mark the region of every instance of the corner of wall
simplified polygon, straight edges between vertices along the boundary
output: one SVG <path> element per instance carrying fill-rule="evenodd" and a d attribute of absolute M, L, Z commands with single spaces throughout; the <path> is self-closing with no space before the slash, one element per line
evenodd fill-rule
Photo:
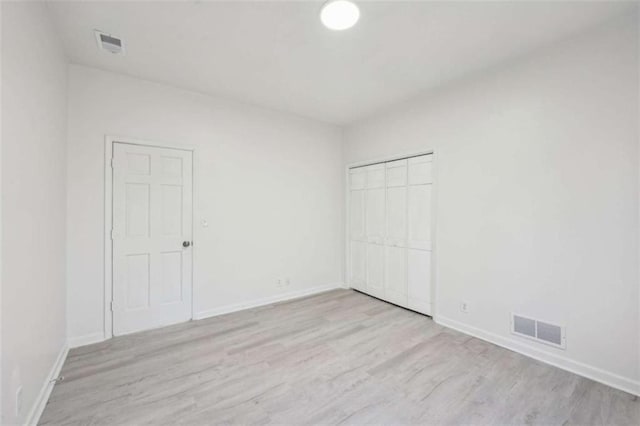
<path fill-rule="evenodd" d="M 67 77 L 66 72 L 68 62 L 45 3 L 41 2 L 1 2 L 2 38 L 13 41 L 2 45 L 2 162 L 2 173 L 13 178 L 5 181 L 2 186 L 2 244 L 6 249 L 1 253 L 2 273 L 2 344 L 2 374 L 1 378 L 2 423 L 36 423 L 45 405 L 52 388 L 51 380 L 59 374 L 67 354 L 66 311 L 65 220 L 66 204 Z M 16 233 L 25 227 L 24 223 L 39 223 L 38 241 L 30 240 L 18 250 L 6 251 L 21 237 Z M 42 260 L 37 269 L 33 267 L 33 258 Z M 28 156 L 32 167 L 23 167 Z M 22 389 L 22 402 L 18 397 L 18 389 Z M 33 122 L 34 116 L 40 118 L 36 126 Z M 24 317 L 29 318 L 29 326 L 25 326 Z M 27 196 L 39 191 L 39 197 Z"/>
<path fill-rule="evenodd" d="M 638 237 L 637 243 L 638 251 L 638 260 L 637 264 L 638 268 L 637 274 L 638 282 L 638 287 L 640 290 L 640 4 L 636 3 L 636 25 L 637 55 L 638 89 L 638 94 L 637 103 L 638 109 L 637 111 L 638 115 L 637 119 L 638 127 L 638 139 L 637 143 L 638 155 L 638 166 L 637 170 L 638 176 Z M 637 376 L 640 377 L 640 329 L 639 327 L 638 344 L 638 355 Z M 640 324 L 640 291 L 638 291 L 638 324 Z"/>
<path fill-rule="evenodd" d="M 3 347 L 2 342 L 3 338 L 2 329 L 2 317 L 1 313 L 2 309 L 2 248 L 2 205 L 1 201 L 2 187 L 2 141 L 3 137 L 2 118 L 1 110 L 2 110 L 1 102 L 2 98 L 2 55 L 0 53 L 0 423 L 4 424 L 3 397 L 3 374 L 2 361 Z M 4 2 L 0 2 L 0 51 L 2 46 L 2 11 L 4 6 Z"/>

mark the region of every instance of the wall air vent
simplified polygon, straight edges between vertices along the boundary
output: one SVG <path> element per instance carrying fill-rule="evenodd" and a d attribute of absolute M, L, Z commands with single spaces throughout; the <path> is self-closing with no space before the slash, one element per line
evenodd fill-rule
<path fill-rule="evenodd" d="M 511 313 L 511 333 L 517 335 L 524 337 L 546 344 L 563 349 L 566 347 L 566 343 L 565 328 L 561 326 Z"/>
<path fill-rule="evenodd" d="M 115 36 L 108 34 L 98 30 L 94 30 L 95 35 L 98 46 L 101 49 L 117 55 L 124 55 L 124 45 L 123 40 Z"/>

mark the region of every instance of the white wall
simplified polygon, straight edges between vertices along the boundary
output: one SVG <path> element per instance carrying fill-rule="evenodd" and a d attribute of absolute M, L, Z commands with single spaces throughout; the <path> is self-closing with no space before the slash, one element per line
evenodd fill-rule
<path fill-rule="evenodd" d="M 23 423 L 36 403 L 42 388 L 47 389 L 48 376 L 65 345 L 66 315 L 65 263 L 66 161 L 66 116 L 67 64 L 43 3 L 2 3 L 2 214 L 2 390 L 3 424 Z M 23 388 L 23 403 L 20 415 L 15 415 L 15 392 L 21 384 Z"/>
<path fill-rule="evenodd" d="M 2 126 L 2 116 L 1 112 L 2 108 L 1 104 L 2 94 L 2 54 L 0 54 L 0 422 L 3 418 L 3 394 L 2 390 L 3 386 L 2 345 L 2 317 L 1 313 L 2 303 L 2 245 L 1 243 L 2 239 L 2 199 L 1 195 L 2 179 L 2 137 L 3 133 Z M 2 32 L 1 28 L 2 18 L 2 12 L 3 8 L 0 2 L 0 49 L 2 45 Z"/>
<path fill-rule="evenodd" d="M 345 132 L 345 160 L 346 164 L 408 152 L 435 149 L 437 173 L 437 319 L 442 322 L 615 385 L 639 392 L 638 251 L 638 58 L 636 21 L 632 17 L 545 49 L 421 97 L 349 127 Z M 533 343 L 509 334 L 509 316 L 512 311 L 567 325 L 567 351 Z M 461 300 L 470 302 L 470 312 L 464 315 L 459 308 Z"/>
<path fill-rule="evenodd" d="M 638 39 L 637 43 L 638 55 L 638 67 L 637 72 L 638 81 L 640 82 L 640 7 L 636 6 L 637 12 L 637 24 L 639 27 L 636 34 Z M 638 133 L 640 136 L 640 83 L 638 85 L 638 115 L 637 117 Z M 637 362 L 638 362 L 638 370 L 640 373 L 640 327 L 638 327 L 638 350 L 639 354 Z M 640 225 L 638 228 L 639 239 L 638 260 L 638 265 L 640 265 Z M 640 148 L 638 150 L 638 166 L 640 171 Z M 640 324 L 640 307 L 638 310 L 638 324 Z M 639 222 L 640 224 L 640 204 L 639 204 L 638 208 Z M 638 293 L 639 298 L 638 302 L 638 306 L 640 306 L 640 290 Z M 640 188 L 640 172 L 638 174 L 639 184 Z M 640 272 L 639 277 L 638 285 L 640 288 Z M 640 198 L 639 196 L 638 202 L 640 203 Z"/>
<path fill-rule="evenodd" d="M 68 220 L 68 331 L 72 344 L 85 343 L 101 337 L 103 328 L 104 135 L 115 135 L 196 147 L 195 177 L 196 181 L 196 199 L 194 251 L 194 311 L 197 317 L 226 306 L 342 282 L 343 249 L 342 232 L 343 186 L 341 132 L 339 128 L 287 114 L 206 96 L 120 75 L 72 65 L 69 71 Z M 288 288 L 277 288 L 277 279 L 288 277 L 291 283 Z M 200 226 L 202 220 L 208 220 L 209 228 Z"/>

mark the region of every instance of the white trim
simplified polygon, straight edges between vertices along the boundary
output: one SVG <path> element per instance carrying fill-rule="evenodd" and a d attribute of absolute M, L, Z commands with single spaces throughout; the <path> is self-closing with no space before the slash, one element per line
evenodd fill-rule
<path fill-rule="evenodd" d="M 458 331 L 478 338 L 542 362 L 615 388 L 622 390 L 631 394 L 640 396 L 640 381 L 635 381 L 608 371 L 576 361 L 570 359 L 565 356 L 553 354 L 531 346 L 525 343 L 487 331 L 450 319 L 438 315 L 434 317 L 434 321 L 438 324 Z"/>
<path fill-rule="evenodd" d="M 69 348 L 66 343 L 61 349 L 56 360 L 53 365 L 43 385 L 26 418 L 25 425 L 32 426 L 37 425 L 47 403 L 53 388 L 54 383 L 52 381 L 59 376 L 60 372 L 68 354 Z"/>
<path fill-rule="evenodd" d="M 195 151 L 195 147 L 188 145 L 183 145 L 176 143 L 167 142 L 161 141 L 153 141 L 141 139 L 119 136 L 110 135 L 106 135 L 105 139 L 107 143 L 112 143 L 116 142 L 129 144 L 136 145 L 174 149 L 184 150 L 189 151 Z"/>
<path fill-rule="evenodd" d="M 345 252 L 344 250 L 345 255 L 343 259 L 344 265 L 343 269 L 344 275 L 343 279 L 344 285 L 348 288 L 353 288 L 350 282 L 351 272 L 350 260 L 351 256 L 350 249 L 351 251 L 350 236 L 350 191 L 351 193 L 350 184 L 350 168 L 348 165 L 345 169 L 345 179 L 342 187 L 345 188 L 344 199 L 343 219 L 344 229 L 344 235 L 343 233 Z"/>
<path fill-rule="evenodd" d="M 196 243 L 198 239 L 196 221 L 196 214 L 198 206 L 197 187 L 197 152 L 195 148 L 187 145 L 165 142 L 160 142 L 109 135 L 105 135 L 104 212 L 104 297 L 103 334 L 102 340 L 113 338 L 113 321 L 111 307 L 113 296 L 112 267 L 112 254 L 111 233 L 113 224 L 112 215 L 113 189 L 113 171 L 112 167 L 113 149 L 113 144 L 118 143 L 180 150 L 192 152 L 192 189 L 193 193 L 192 202 L 192 243 L 191 318 L 194 318 L 193 302 L 195 298 L 195 284 L 193 275 L 195 259 L 197 254 Z M 90 335 L 76 338 L 80 341 L 85 338 L 89 340 Z M 94 343 L 98 341 L 90 341 Z"/>
<path fill-rule="evenodd" d="M 81 336 L 73 337 L 69 338 L 68 343 L 69 348 L 75 348 L 92 344 L 101 342 L 105 340 L 104 332 L 97 332 Z"/>
<path fill-rule="evenodd" d="M 289 292 L 273 296 L 266 297 L 250 301 L 237 303 L 199 312 L 194 314 L 194 320 L 198 320 L 217 316 L 253 308 L 301 298 L 337 289 L 346 289 L 343 283 L 327 284 L 306 289 Z"/>
<path fill-rule="evenodd" d="M 111 301 L 113 300 L 112 285 L 112 245 L 111 241 L 112 219 L 112 201 L 113 195 L 112 190 L 113 168 L 112 170 L 113 148 L 114 138 L 107 136 L 105 139 L 105 157 L 104 190 L 104 262 L 103 266 L 104 276 L 103 289 L 104 293 L 103 302 L 103 337 L 106 339 L 113 337 L 112 328 L 112 320 Z"/>
<path fill-rule="evenodd" d="M 435 150 L 432 150 L 432 187 L 431 210 L 431 295 L 431 314 L 433 318 L 437 314 L 438 302 L 438 264 L 437 259 L 438 249 L 437 251 L 438 243 L 438 187 L 439 183 L 438 166 L 439 162 Z"/>

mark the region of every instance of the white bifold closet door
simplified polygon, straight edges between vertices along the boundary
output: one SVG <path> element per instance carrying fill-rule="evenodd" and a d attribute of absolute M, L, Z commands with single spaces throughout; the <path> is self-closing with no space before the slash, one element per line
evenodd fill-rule
<path fill-rule="evenodd" d="M 349 242 L 349 257 L 350 283 L 353 288 L 404 307 L 426 314 L 431 314 L 431 232 L 432 154 L 350 169 Z"/>
<path fill-rule="evenodd" d="M 432 219 L 432 155 L 408 158 L 408 229 L 407 250 L 408 264 L 407 268 L 408 274 L 408 308 L 431 315 L 431 269 L 432 247 L 431 233 Z"/>
<path fill-rule="evenodd" d="M 350 262 L 350 273 L 349 280 L 352 287 L 363 292 L 366 291 L 366 251 L 367 247 L 366 242 L 365 220 L 366 180 L 366 171 L 363 167 L 352 171 L 350 175 L 350 202 L 349 209 L 350 213 L 349 224 L 349 231 L 350 239 L 349 244 Z"/>
<path fill-rule="evenodd" d="M 385 216 L 384 212 L 385 208 L 385 169 L 384 164 L 378 164 L 366 168 L 365 223 L 367 244 L 366 251 L 366 284 L 367 292 L 376 297 L 384 298 L 384 256 Z"/>
<path fill-rule="evenodd" d="M 406 250 L 407 244 L 407 160 L 400 160 L 386 163 L 386 171 L 387 175 L 386 184 L 386 206 L 385 265 L 385 299 L 402 306 L 407 306 L 408 301 L 407 282 L 407 254 Z"/>

